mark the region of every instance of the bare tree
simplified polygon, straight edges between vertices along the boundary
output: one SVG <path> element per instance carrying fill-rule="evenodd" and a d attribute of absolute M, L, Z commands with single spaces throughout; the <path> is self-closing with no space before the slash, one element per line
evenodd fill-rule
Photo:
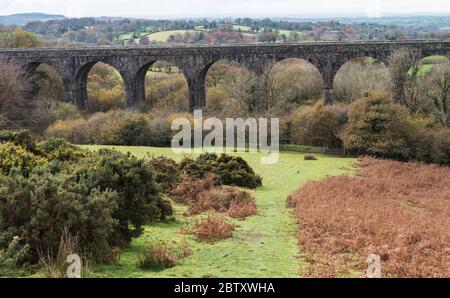
<path fill-rule="evenodd" d="M 389 58 L 389 63 L 391 78 L 391 83 L 392 93 L 394 97 L 394 101 L 400 103 L 406 104 L 406 100 L 405 85 L 409 84 L 409 87 L 413 87 L 415 82 L 407 83 L 407 80 L 416 80 L 417 76 L 413 78 L 411 76 L 410 70 L 418 65 L 420 58 L 420 54 L 418 51 L 405 48 L 402 48 L 394 51 Z"/>
<path fill-rule="evenodd" d="M 385 65 L 369 57 L 362 57 L 353 59 L 343 65 L 336 74 L 334 81 L 334 93 L 337 101 L 346 103 L 350 103 L 360 98 L 377 95 L 378 96 L 390 96 L 389 79 L 389 71 L 385 66 Z"/>
<path fill-rule="evenodd" d="M 259 88 L 258 77 L 253 73 L 249 72 L 241 76 L 237 77 L 231 91 L 232 96 L 237 100 L 243 112 L 243 116 L 248 117 L 253 113 L 259 111 L 260 102 L 257 101 L 260 100 Z"/>
<path fill-rule="evenodd" d="M 24 127 L 29 120 L 28 118 L 29 112 L 32 106 L 31 100 L 29 100 L 31 92 L 31 86 L 29 77 L 22 67 L 10 61 L 0 57 L 0 113 L 9 124 L 15 127 Z"/>
<path fill-rule="evenodd" d="M 5 116 L 1 114 L 0 115 L 0 129 L 6 128 L 7 126 L 8 121 L 6 117 L 7 116 Z"/>
<path fill-rule="evenodd" d="M 265 95 L 267 96 L 268 108 L 276 114 L 280 115 L 288 113 L 304 102 L 321 98 L 323 90 L 323 84 L 321 76 L 317 69 L 312 65 L 305 61 L 297 59 L 287 59 L 276 64 L 271 70 L 267 78 Z"/>
<path fill-rule="evenodd" d="M 212 65 L 208 71 L 208 72 L 205 79 L 206 86 L 209 88 L 213 87 L 217 87 L 219 84 L 223 84 L 227 78 L 230 72 L 229 67 L 230 66 L 224 63 L 217 63 L 213 65 Z"/>
<path fill-rule="evenodd" d="M 11 48 L 12 46 L 12 35 L 14 31 L 14 28 L 10 26 L 0 24 L 0 48 Z"/>
<path fill-rule="evenodd" d="M 427 97 L 431 100 L 435 108 L 436 114 L 442 125 L 450 125 L 449 105 L 450 88 L 450 63 L 446 63 L 438 66 L 432 77 L 432 84 L 426 93 Z"/>

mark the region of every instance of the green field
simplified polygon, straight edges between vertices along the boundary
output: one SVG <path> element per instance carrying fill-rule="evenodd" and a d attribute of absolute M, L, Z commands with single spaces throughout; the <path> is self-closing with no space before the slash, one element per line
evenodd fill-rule
<path fill-rule="evenodd" d="M 432 71 L 436 66 L 437 65 L 443 63 L 448 62 L 448 58 L 444 56 L 436 55 L 432 55 L 434 56 L 429 56 L 422 59 L 421 59 L 418 72 L 418 76 L 421 77 L 426 75 Z M 413 70 L 409 70 L 409 74 L 411 74 Z"/>
<path fill-rule="evenodd" d="M 151 41 L 162 42 L 160 43 L 166 42 L 171 35 L 180 34 L 184 34 L 187 32 L 191 32 L 193 33 L 203 31 L 204 33 L 205 29 L 201 26 L 197 26 L 194 30 L 174 30 L 155 32 L 152 33 L 150 30 L 152 28 L 146 28 L 146 31 L 139 32 L 139 38 L 146 36 Z M 242 33 L 247 36 L 253 36 L 257 35 L 251 31 L 249 26 L 239 25 L 233 25 L 233 29 L 237 31 L 237 30 L 241 29 Z M 118 38 L 120 40 L 128 40 L 132 38 L 133 34 L 132 32 L 128 32 L 120 35 Z M 279 34 L 285 34 L 286 36 L 295 31 L 288 30 L 278 29 Z M 304 33 L 298 31 L 298 33 L 301 37 Z M 135 40 L 138 41 L 138 38 Z"/>
<path fill-rule="evenodd" d="M 233 29 L 235 30 L 239 30 L 239 29 L 243 32 L 251 32 L 251 28 L 250 26 L 240 25 L 233 25 Z"/>
<path fill-rule="evenodd" d="M 433 56 L 429 56 L 422 59 L 423 62 L 427 62 L 442 61 L 448 60 L 448 58 L 444 56 L 438 55 L 431 55 Z"/>
<path fill-rule="evenodd" d="M 147 35 L 146 35 L 149 39 L 151 41 L 166 42 L 169 37 L 169 36 L 179 34 L 184 34 L 187 32 L 191 32 L 195 33 L 197 31 L 193 30 L 173 30 L 171 31 L 163 31 L 154 33 Z"/>
<path fill-rule="evenodd" d="M 173 30 L 169 31 L 163 31 L 151 33 L 150 31 L 146 32 L 140 32 L 139 34 L 139 38 L 144 37 L 144 36 L 148 37 L 150 41 L 162 42 L 166 42 L 169 37 L 169 36 L 177 34 L 183 34 L 187 32 L 191 32 L 202 31 L 204 30 Z M 128 40 L 132 38 L 133 34 L 132 32 L 128 32 L 123 34 L 119 36 L 118 40 Z"/>
<path fill-rule="evenodd" d="M 146 226 L 144 235 L 132 242 L 131 246 L 122 253 L 120 261 L 114 265 L 103 265 L 95 267 L 95 276 L 102 277 L 202 277 L 206 276 L 229 277 L 299 277 L 300 266 L 305 265 L 297 248 L 296 232 L 296 226 L 294 221 L 285 205 L 287 196 L 307 181 L 322 178 L 328 175 L 334 175 L 353 172 L 355 159 L 317 155 L 318 161 L 304 161 L 304 154 L 298 153 L 281 153 L 279 161 L 276 165 L 260 165 L 261 154 L 242 153 L 242 155 L 263 179 L 263 186 L 254 191 L 258 206 L 259 214 L 248 218 L 244 221 L 236 221 L 240 226 L 234 233 L 233 237 L 212 245 L 198 242 L 188 235 L 181 234 L 179 229 L 194 219 L 182 215 L 184 206 L 176 206 L 176 222 L 151 224 Z M 136 267 L 136 260 L 147 244 L 153 241 L 163 241 L 175 243 L 181 243 L 184 239 L 190 243 L 193 253 L 172 268 L 161 271 L 143 270 Z M 138 157 L 145 157 L 149 155 L 165 155 L 179 161 L 184 156 L 175 154 L 168 148 L 132 147 L 115 147 L 115 149 L 125 152 L 129 152 Z M 92 150 L 96 150 L 106 146 L 80 146 Z"/>

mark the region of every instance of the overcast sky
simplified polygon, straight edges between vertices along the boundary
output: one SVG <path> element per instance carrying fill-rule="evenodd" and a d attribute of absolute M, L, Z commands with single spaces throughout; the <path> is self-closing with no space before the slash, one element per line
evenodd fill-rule
<path fill-rule="evenodd" d="M 328 15 L 333 14 L 341 16 L 345 14 L 355 14 L 366 15 L 370 17 L 379 17 L 389 13 L 402 14 L 415 13 L 439 13 L 444 14 L 450 12 L 450 0 L 322 0 L 0 0 L 0 15 L 30 12 L 41 12 L 57 14 L 62 14 L 69 17 L 96 16 L 158 17 L 175 18 L 180 17 L 249 16 L 297 16 Z"/>

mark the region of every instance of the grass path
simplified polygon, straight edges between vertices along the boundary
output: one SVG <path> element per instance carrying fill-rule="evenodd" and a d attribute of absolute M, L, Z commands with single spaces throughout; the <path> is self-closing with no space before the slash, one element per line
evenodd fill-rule
<path fill-rule="evenodd" d="M 191 236 L 179 233 L 180 228 L 193 219 L 182 216 L 185 207 L 176 206 L 176 222 L 154 224 L 146 226 L 144 235 L 133 241 L 131 246 L 122 253 L 119 263 L 115 265 L 103 265 L 96 268 L 99 276 L 118 277 L 203 277 L 207 276 L 226 277 L 298 277 L 299 269 L 304 264 L 299 256 L 296 237 L 296 226 L 294 221 L 285 205 L 287 196 L 308 180 L 319 179 L 329 175 L 337 175 L 353 170 L 354 159 L 333 157 L 318 155 L 318 161 L 305 161 L 301 153 L 281 153 L 279 161 L 276 165 L 260 165 L 261 154 L 242 153 L 243 158 L 263 177 L 263 187 L 253 191 L 256 198 L 259 214 L 248 218 L 244 221 L 236 221 L 240 226 L 234 233 L 232 238 L 213 244 L 206 244 L 195 241 Z M 163 240 L 175 243 L 181 243 L 184 238 L 191 245 L 192 255 L 186 258 L 174 267 L 162 271 L 142 270 L 136 267 L 136 261 L 146 244 L 155 240 Z M 142 147 L 115 147 L 115 149 L 126 152 L 130 152 L 137 157 L 145 157 L 148 153 L 152 155 L 165 155 L 179 161 L 184 156 L 175 154 L 169 149 Z M 105 146 L 82 146 L 94 150 Z"/>

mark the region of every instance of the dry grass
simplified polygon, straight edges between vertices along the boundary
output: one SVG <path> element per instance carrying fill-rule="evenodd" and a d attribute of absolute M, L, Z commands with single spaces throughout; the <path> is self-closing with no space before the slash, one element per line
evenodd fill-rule
<path fill-rule="evenodd" d="M 186 174 L 182 174 L 180 181 L 170 192 L 171 197 L 178 203 L 189 204 L 197 201 L 199 196 L 201 192 L 206 191 L 214 187 L 214 174 L 209 174 L 205 175 L 205 177 L 201 179 L 190 176 Z"/>
<path fill-rule="evenodd" d="M 152 244 L 147 247 L 144 252 L 142 256 L 137 260 L 137 266 L 143 269 L 161 269 L 174 267 L 179 257 L 178 257 L 177 253 L 166 244 L 164 243 L 155 243 L 157 244 Z"/>
<path fill-rule="evenodd" d="M 116 246 L 117 247 L 113 247 L 108 253 L 106 253 L 102 260 L 105 263 L 112 264 L 116 264 L 120 261 L 120 257 L 121 251 L 120 247 Z"/>
<path fill-rule="evenodd" d="M 80 252 L 78 239 L 76 236 L 72 236 L 67 230 L 65 230 L 61 237 L 58 251 L 55 255 L 52 251 L 42 252 L 44 251 L 39 251 L 39 261 L 40 267 L 44 277 L 49 278 L 63 278 L 67 277 L 67 269 L 69 265 L 67 262 L 67 258 L 69 255 L 76 254 Z M 89 258 L 85 257 L 80 254 L 81 260 L 81 277 L 91 277 L 93 274 L 92 269 L 92 264 Z"/>
<path fill-rule="evenodd" d="M 196 236 L 197 239 L 203 242 L 212 243 L 231 237 L 233 232 L 237 225 L 229 222 L 225 216 L 217 214 L 210 213 L 200 222 L 191 229 L 189 232 Z"/>
<path fill-rule="evenodd" d="M 304 257 L 310 264 L 302 274 L 309 276 L 337 276 L 350 275 L 354 269 L 362 275 L 367 267 L 366 260 L 368 255 L 374 253 L 381 256 L 381 267 L 383 276 L 413 277 L 450 277 L 450 168 L 431 165 L 380 160 L 365 157 L 360 159 L 360 168 L 356 176 L 330 177 L 322 181 L 308 183 L 289 198 L 288 202 L 298 220 L 299 231 L 298 235 L 300 249 L 305 253 Z"/>
<path fill-rule="evenodd" d="M 249 216 L 257 213 L 257 208 L 254 197 L 248 192 L 232 186 L 214 186 L 214 174 L 208 174 L 202 179 L 183 174 L 180 181 L 175 188 L 170 191 L 171 196 L 176 202 L 188 205 L 187 215 L 195 215 L 207 211 L 215 211 L 221 213 L 225 213 L 234 218 L 244 219 Z"/>
<path fill-rule="evenodd" d="M 191 201 L 189 205 L 189 214 L 197 214 L 211 210 L 218 212 L 225 213 L 234 218 L 244 219 L 249 216 L 257 213 L 257 209 L 254 197 L 249 192 L 240 190 L 235 187 L 227 186 L 219 186 L 200 193 L 197 201 Z"/>
<path fill-rule="evenodd" d="M 137 266 L 142 269 L 155 269 L 160 270 L 173 267 L 182 259 L 191 255 L 191 247 L 187 241 L 183 241 L 181 244 L 177 245 L 173 243 L 159 242 L 152 243 L 146 247 L 142 255 L 138 259 Z"/>

